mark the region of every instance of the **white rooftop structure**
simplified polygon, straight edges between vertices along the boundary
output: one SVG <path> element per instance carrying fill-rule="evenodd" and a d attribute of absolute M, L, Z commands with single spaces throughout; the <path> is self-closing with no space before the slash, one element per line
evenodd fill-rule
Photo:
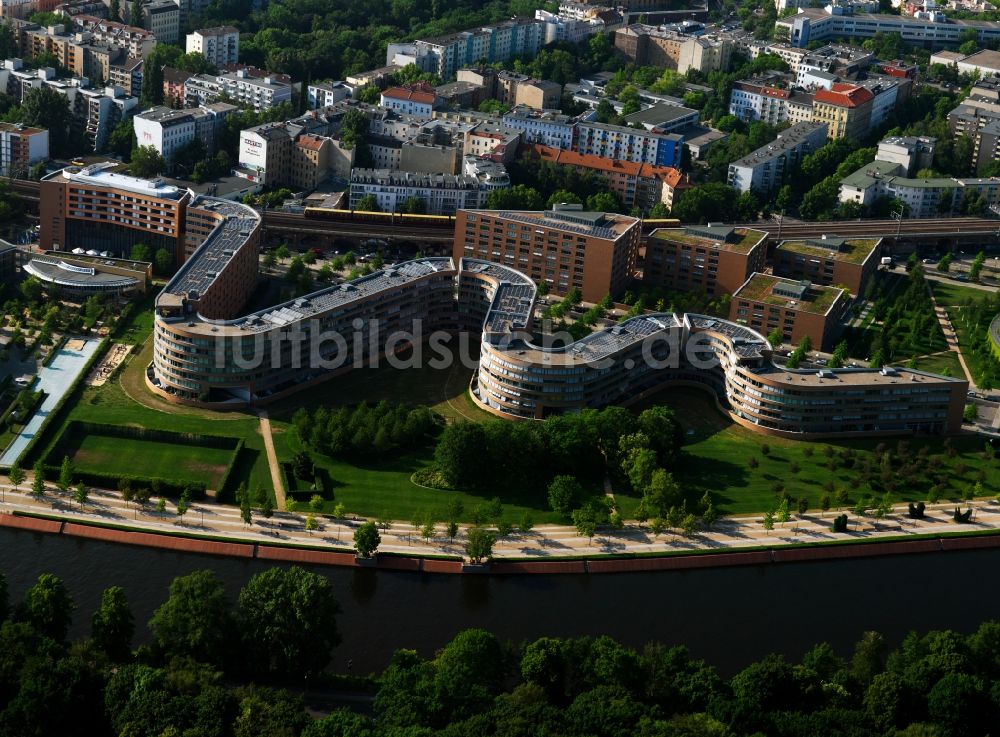
<path fill-rule="evenodd" d="M 118 165 L 113 163 L 103 163 L 88 166 L 74 171 L 72 167 L 63 170 L 63 176 L 75 183 L 88 183 L 97 186 L 110 187 L 132 192 L 146 196 L 164 199 L 178 199 L 182 194 L 179 188 L 157 179 L 150 180 L 121 174 L 107 170 L 110 167 Z"/>

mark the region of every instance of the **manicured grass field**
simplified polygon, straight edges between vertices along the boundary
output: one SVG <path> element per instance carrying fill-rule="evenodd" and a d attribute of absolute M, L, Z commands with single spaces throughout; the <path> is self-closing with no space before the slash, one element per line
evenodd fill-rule
<path fill-rule="evenodd" d="M 504 504 L 505 518 L 516 524 L 525 512 L 529 512 L 535 523 L 565 523 L 567 520 L 552 512 L 549 507 L 545 490 L 533 490 L 508 487 L 492 492 L 448 491 L 421 487 L 410 481 L 413 473 L 432 464 L 432 448 L 423 452 L 401 455 L 367 466 L 356 465 L 312 453 L 314 461 L 328 471 L 333 480 L 334 499 L 325 502 L 324 511 L 329 513 L 337 503 L 343 503 L 348 513 L 366 517 L 386 517 L 390 519 L 410 521 L 425 518 L 428 514 L 440 521 L 444 520 L 446 507 L 456 498 L 463 502 L 464 512 L 461 521 L 469 521 L 471 512 L 478 506 L 484 505 L 494 496 L 499 496 Z M 302 447 L 293 428 L 289 428 L 284 435 L 288 450 L 293 454 Z M 595 488 L 592 493 L 595 498 L 602 493 Z M 299 504 L 303 511 L 307 505 Z"/>
<path fill-rule="evenodd" d="M 932 287 L 935 299 L 940 306 L 960 305 L 967 299 L 978 301 L 991 295 L 990 291 L 973 287 L 966 286 L 944 281 L 928 280 Z"/>
<path fill-rule="evenodd" d="M 899 438 L 874 438 L 819 442 L 807 442 L 765 437 L 737 425 L 720 413 L 707 395 L 696 391 L 668 389 L 653 398 L 652 403 L 666 404 L 674 409 L 685 430 L 684 458 L 672 472 L 684 491 L 690 504 L 710 489 L 720 507 L 727 514 L 759 513 L 775 507 L 779 497 L 774 488 L 775 481 L 783 483 L 785 491 L 794 498 L 805 496 L 813 509 L 818 508 L 825 482 L 832 481 L 835 489 L 848 488 L 851 505 L 860 497 L 882 496 L 882 492 L 873 490 L 862 482 L 857 490 L 849 489 L 851 479 L 859 475 L 857 470 L 844 468 L 842 464 L 830 471 L 824 448 L 828 446 L 837 451 L 849 447 L 857 451 L 857 464 L 866 458 L 874 459 L 873 449 L 882 441 L 890 449 L 896 448 Z M 975 483 L 979 471 L 985 471 L 984 490 L 1000 490 L 1000 463 L 982 458 L 983 438 L 962 435 L 950 441 L 957 452 L 954 458 L 947 458 L 943 452 L 943 439 L 906 438 L 914 455 L 926 444 L 931 454 L 940 456 L 950 479 L 941 499 L 961 499 L 966 489 Z M 896 501 L 927 499 L 926 487 L 900 489 L 895 496 Z M 758 468 L 751 468 L 751 458 L 757 459 Z M 766 443 L 770 453 L 764 456 L 762 449 Z M 793 471 L 792 463 L 799 465 L 799 472 Z M 835 493 L 830 496 L 836 509 Z M 967 467 L 959 474 L 959 464 Z"/>
<path fill-rule="evenodd" d="M 949 351 L 934 355 L 919 357 L 912 362 L 908 361 L 895 364 L 899 366 L 911 367 L 918 370 L 964 378 L 964 374 L 956 352 Z"/>
<path fill-rule="evenodd" d="M 110 382 L 99 388 L 87 387 L 77 405 L 71 411 L 67 419 L 114 425 L 129 425 L 161 430 L 225 436 L 245 439 L 245 450 L 238 468 L 234 470 L 236 483 L 243 482 L 252 489 L 259 485 L 270 488 L 271 482 L 258 418 L 244 414 L 210 413 L 222 419 L 214 419 L 195 413 L 174 413 L 145 406 L 134 401 L 123 391 L 122 386 L 131 371 L 141 364 L 137 356 L 120 380 Z M 277 453 L 281 453 L 282 447 L 278 441 L 283 426 L 274 427 Z"/>
<path fill-rule="evenodd" d="M 69 456 L 75 469 L 86 472 L 104 472 L 118 474 L 134 474 L 155 478 L 162 478 L 186 482 L 203 482 L 210 488 L 216 489 L 234 455 L 231 450 L 140 439 L 129 439 L 88 433 L 80 437 L 68 439 L 62 451 Z"/>
<path fill-rule="evenodd" d="M 394 368 L 383 361 L 379 368 L 361 368 L 333 378 L 300 394 L 276 402 L 268 408 L 272 417 L 287 420 L 303 403 L 306 395 L 310 406 L 323 405 L 330 407 L 355 404 L 363 400 L 372 403 L 385 400 L 392 404 L 427 405 L 450 421 L 463 420 L 481 421 L 490 418 L 490 414 L 478 408 L 470 398 L 467 391 L 473 372 L 457 363 L 451 368 L 436 369 L 425 365 L 411 368 Z M 456 345 L 456 340 L 449 345 Z"/>

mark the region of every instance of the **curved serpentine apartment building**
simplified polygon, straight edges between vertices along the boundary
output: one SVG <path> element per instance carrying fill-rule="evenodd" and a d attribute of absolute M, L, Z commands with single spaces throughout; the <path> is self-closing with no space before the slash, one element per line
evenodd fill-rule
<path fill-rule="evenodd" d="M 937 433 L 959 430 L 967 382 L 905 369 L 849 369 L 792 372 L 774 366 L 767 341 L 760 333 L 735 323 L 701 315 L 652 314 L 635 317 L 560 348 L 536 344 L 532 336 L 536 291 L 530 279 L 513 268 L 471 259 L 430 258 L 407 262 L 287 303 L 239 317 L 232 317 L 254 280 L 257 217 L 248 207 L 215 200 L 202 206 L 217 217 L 215 228 L 157 300 L 154 359 L 146 374 L 151 388 L 170 400 L 183 403 L 242 406 L 269 401 L 425 340 L 434 331 L 458 332 L 481 329 L 479 369 L 471 389 L 479 405 L 503 418 L 530 419 L 615 403 L 626 404 L 669 382 L 695 383 L 711 390 L 735 421 L 757 431 L 790 437 L 908 432 Z M 321 337 L 326 333 L 340 334 L 341 341 Z"/>
<path fill-rule="evenodd" d="M 227 201 L 202 199 L 197 205 L 204 239 L 157 299 L 154 359 L 146 371 L 150 388 L 174 402 L 239 407 L 264 403 L 356 367 L 370 365 L 407 347 L 424 345 L 433 332 L 481 332 L 480 358 L 471 393 L 483 408 L 504 418 L 527 419 L 633 401 L 669 382 L 696 384 L 711 390 L 734 421 L 760 432 L 790 437 L 911 432 L 940 433 L 959 431 L 967 386 L 966 381 L 903 369 L 784 370 L 772 364 L 770 347 L 762 334 L 736 323 L 700 315 L 649 314 L 637 316 L 566 345 L 552 346 L 537 342 L 532 331 L 537 289 L 529 278 L 512 267 L 471 259 L 429 258 L 408 262 L 242 317 L 238 313 L 255 285 L 259 218 L 252 209 Z"/>

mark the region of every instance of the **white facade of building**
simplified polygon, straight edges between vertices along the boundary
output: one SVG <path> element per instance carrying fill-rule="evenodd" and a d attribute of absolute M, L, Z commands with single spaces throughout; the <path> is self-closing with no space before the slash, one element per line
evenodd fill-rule
<path fill-rule="evenodd" d="M 544 23 L 544 41 L 545 45 L 557 42 L 564 42 L 577 43 L 596 33 L 607 30 L 605 23 L 597 17 L 582 18 L 565 16 L 561 7 L 559 13 L 553 13 L 540 9 L 535 11 L 535 19 Z"/>
<path fill-rule="evenodd" d="M 234 64 L 238 62 L 239 50 L 239 31 L 235 27 L 229 26 L 195 30 L 186 36 L 186 53 L 200 53 L 213 65 L 220 68 L 228 64 Z"/>
<path fill-rule="evenodd" d="M 403 66 L 412 63 L 422 70 L 435 73 L 444 80 L 451 80 L 458 69 L 483 61 L 488 64 L 499 61 L 506 61 L 516 56 L 534 56 L 544 44 L 545 27 L 543 23 L 537 20 L 514 19 L 497 24 L 459 32 L 436 38 L 419 40 L 412 42 L 388 44 L 386 64 Z"/>
<path fill-rule="evenodd" d="M 807 122 L 795 125 L 781 133 L 776 140 L 729 165 L 728 184 L 742 192 L 753 191 L 768 195 L 782 185 L 798 167 L 803 157 L 811 153 L 827 142 L 827 124 Z"/>
<path fill-rule="evenodd" d="M 241 70 L 234 73 L 216 75 L 196 75 L 185 81 L 185 102 L 188 107 L 203 105 L 216 101 L 222 94 L 226 94 L 240 106 L 252 107 L 255 111 L 261 111 L 292 100 L 291 85 L 279 82 L 270 77 L 256 78 Z"/>
<path fill-rule="evenodd" d="M 431 92 L 408 90 L 401 88 L 393 88 L 381 93 L 380 104 L 383 108 L 405 115 L 415 115 L 430 118 L 434 108 L 435 95 Z"/>
<path fill-rule="evenodd" d="M 541 112 L 526 108 L 517 108 L 505 114 L 502 120 L 505 126 L 521 131 L 524 143 L 535 143 L 555 148 L 568 150 L 572 149 L 575 124 L 573 120 L 567 116 L 556 113 Z"/>
<path fill-rule="evenodd" d="M 173 166 L 175 154 L 197 136 L 205 143 L 206 149 L 210 155 L 215 151 L 218 132 L 227 116 L 238 108 L 226 103 L 215 103 L 210 106 L 196 109 L 177 110 L 161 106 L 154 107 L 136 115 L 133 122 L 138 145 L 144 146 L 151 145 L 163 156 L 169 166 Z"/>
<path fill-rule="evenodd" d="M 308 109 L 318 109 L 331 106 L 351 95 L 351 91 L 343 82 L 337 81 L 325 82 L 308 85 L 307 89 Z"/>
<path fill-rule="evenodd" d="M 354 169 L 351 174 L 350 207 L 355 209 L 362 198 L 371 195 L 377 200 L 380 210 L 387 212 L 397 212 L 408 198 L 416 197 L 423 201 L 426 214 L 435 215 L 452 215 L 459 209 L 480 209 L 486 206 L 488 194 L 492 189 L 487 187 L 476 177 L 466 175 L 430 174 L 368 169 Z"/>

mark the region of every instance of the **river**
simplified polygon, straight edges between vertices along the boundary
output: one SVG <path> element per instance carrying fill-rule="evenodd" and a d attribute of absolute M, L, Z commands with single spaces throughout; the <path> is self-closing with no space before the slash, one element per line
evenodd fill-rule
<path fill-rule="evenodd" d="M 332 582 L 344 611 L 337 621 L 344 641 L 335 652 L 334 669 L 343 670 L 350 659 L 354 674 L 382 670 L 396 648 L 408 647 L 429 655 L 465 627 L 483 627 L 508 640 L 519 641 L 545 635 L 565 636 L 607 634 L 635 647 L 651 640 L 686 646 L 727 674 L 774 650 L 795 659 L 817 642 L 827 640 L 844 656 L 862 632 L 874 628 L 895 644 L 911 629 L 951 628 L 971 632 L 983 619 L 1000 618 L 1000 589 L 994 585 L 1000 549 L 825 562 L 629 574 L 498 577 L 437 575 L 326 567 L 314 568 Z M 138 642 L 149 639 L 145 624 L 166 596 L 172 578 L 203 568 L 215 569 L 234 597 L 251 576 L 269 566 L 263 562 L 142 548 L 0 528 L 0 568 L 7 577 L 12 601 L 17 601 L 41 572 L 52 572 L 66 582 L 77 604 L 72 636 L 87 636 L 91 615 L 107 585 L 122 585 L 136 614 Z"/>

